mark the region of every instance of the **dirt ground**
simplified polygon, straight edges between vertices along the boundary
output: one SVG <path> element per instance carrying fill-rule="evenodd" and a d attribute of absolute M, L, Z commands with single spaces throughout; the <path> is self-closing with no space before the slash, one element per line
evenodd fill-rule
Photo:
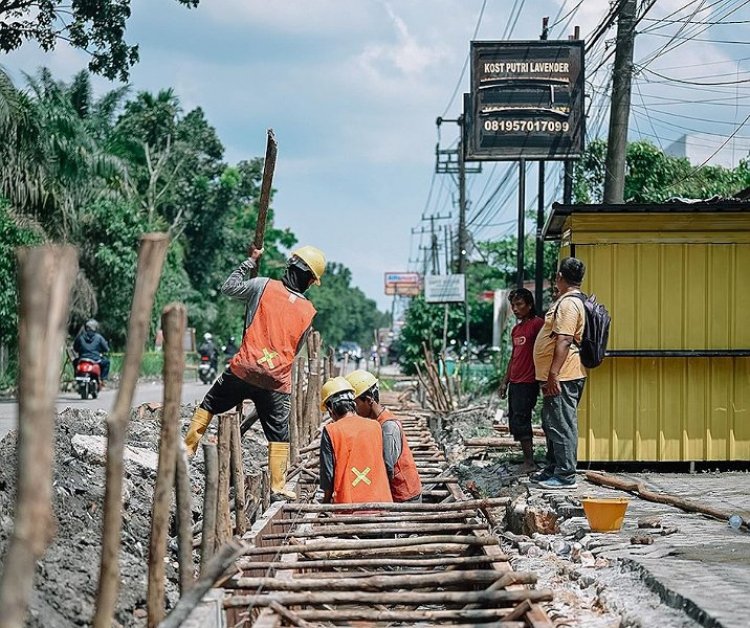
<path fill-rule="evenodd" d="M 37 567 L 27 626 L 50 628 L 89 625 L 93 616 L 99 566 L 104 486 L 103 457 L 87 446 L 94 442 L 90 437 L 105 437 L 105 411 L 70 409 L 59 414 L 56 426 L 54 483 L 54 513 L 56 529 L 54 539 Z M 155 470 L 156 453 L 160 426 L 157 412 L 132 417 L 126 445 L 130 448 L 125 467 L 122 542 L 120 558 L 121 582 L 116 618 L 120 626 L 145 626 L 147 575 L 146 571 Z M 13 527 L 13 510 L 16 482 L 16 432 L 10 432 L 0 443 L 0 556 L 4 556 Z M 257 430 L 250 430 L 243 441 L 247 474 L 257 473 L 266 460 L 265 438 Z M 202 453 L 200 449 L 191 463 L 190 475 L 194 494 L 193 516 L 196 521 L 201 517 L 203 474 Z M 167 591 L 168 605 L 174 604 L 178 596 L 177 584 L 176 539 L 170 535 Z M 182 412 L 184 433 L 194 407 L 183 406 Z"/>

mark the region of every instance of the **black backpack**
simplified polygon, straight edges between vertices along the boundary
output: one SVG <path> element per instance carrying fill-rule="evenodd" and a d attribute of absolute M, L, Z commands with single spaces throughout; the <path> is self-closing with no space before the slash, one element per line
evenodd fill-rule
<path fill-rule="evenodd" d="M 598 303 L 595 295 L 588 296 L 579 292 L 563 296 L 564 299 L 569 296 L 579 298 L 583 303 L 586 318 L 583 335 L 579 348 L 579 353 L 582 365 L 589 369 L 598 367 L 604 359 L 607 346 L 611 319 L 606 307 L 602 304 Z M 554 315 L 557 315 L 557 304 Z"/>

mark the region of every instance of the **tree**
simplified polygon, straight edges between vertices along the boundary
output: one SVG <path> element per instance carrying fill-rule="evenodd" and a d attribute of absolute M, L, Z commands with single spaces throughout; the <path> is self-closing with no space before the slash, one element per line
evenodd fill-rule
<path fill-rule="evenodd" d="M 355 341 L 364 348 L 369 347 L 374 343 L 374 333 L 376 329 L 388 325 L 390 321 L 389 315 L 379 311 L 375 302 L 367 297 L 360 289 L 351 285 L 351 271 L 342 264 L 332 262 L 327 264 L 326 271 L 320 286 L 313 287 L 307 292 L 317 311 L 314 321 L 314 326 L 321 334 L 326 345 L 335 347 L 343 341 Z"/>
<path fill-rule="evenodd" d="M 88 52 L 91 56 L 89 67 L 91 71 L 113 80 L 117 78 L 125 82 L 128 78 L 130 68 L 139 60 L 138 45 L 129 45 L 124 38 L 128 19 L 131 15 L 130 0 L 4 0 L 0 0 L 0 51 L 7 52 L 15 50 L 28 41 L 36 41 L 44 51 L 53 50 L 58 40 L 65 40 L 74 47 Z M 181 4 L 190 8 L 197 7 L 200 0 L 176 0 Z"/>
<path fill-rule="evenodd" d="M 739 191 L 750 186 L 750 164 L 744 160 L 734 169 L 712 166 L 694 167 L 687 159 L 668 155 L 648 141 L 642 140 L 628 144 L 626 157 L 625 196 L 626 201 L 641 203 L 657 203 L 676 197 L 703 199 L 715 196 L 730 197 Z M 574 178 L 574 196 L 577 203 L 602 203 L 605 166 L 606 144 L 604 140 L 598 139 L 590 143 L 581 159 L 576 162 Z"/>

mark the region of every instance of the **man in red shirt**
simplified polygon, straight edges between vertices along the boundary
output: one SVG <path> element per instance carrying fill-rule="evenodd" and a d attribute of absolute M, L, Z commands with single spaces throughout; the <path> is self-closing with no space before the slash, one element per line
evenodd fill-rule
<path fill-rule="evenodd" d="M 512 310 L 518 321 L 511 331 L 512 345 L 512 353 L 500 389 L 501 399 L 509 398 L 509 425 L 510 431 L 515 440 L 520 442 L 524 457 L 524 463 L 521 470 L 524 474 L 537 470 L 533 458 L 533 437 L 531 421 L 532 415 L 539 393 L 539 385 L 536 379 L 533 357 L 533 349 L 536 338 L 545 321 L 536 315 L 534 299 L 532 293 L 523 287 L 510 292 L 508 298 Z"/>

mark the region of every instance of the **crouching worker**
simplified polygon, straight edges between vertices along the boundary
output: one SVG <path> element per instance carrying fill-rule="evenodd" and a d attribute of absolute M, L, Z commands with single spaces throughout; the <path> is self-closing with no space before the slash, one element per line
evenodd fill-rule
<path fill-rule="evenodd" d="M 328 411 L 334 422 L 327 425 L 322 430 L 320 450 L 320 486 L 324 493 L 323 503 L 348 503 L 393 502 L 383 455 L 383 443 L 381 430 L 378 424 L 357 415 L 355 411 L 354 388 L 344 377 L 336 377 L 326 381 L 321 390 L 321 410 Z"/>
<path fill-rule="evenodd" d="M 414 459 L 400 422 L 391 411 L 385 408 L 380 402 L 378 382 L 374 375 L 364 370 L 356 370 L 345 377 L 354 389 L 356 410 L 359 415 L 376 421 L 381 425 L 383 442 L 383 455 L 390 483 L 391 492 L 394 502 L 421 502 L 422 485 Z"/>
<path fill-rule="evenodd" d="M 250 257 L 228 277 L 221 290 L 223 294 L 247 302 L 245 330 L 240 348 L 231 360 L 228 368 L 215 382 L 194 414 L 184 442 L 190 454 L 194 454 L 199 441 L 214 416 L 228 411 L 247 398 L 254 402 L 264 433 L 269 443 L 269 470 L 272 501 L 297 496 L 284 490 L 289 454 L 289 422 L 292 366 L 296 355 L 303 344 L 317 310 L 303 294 L 314 283 L 318 285 L 325 269 L 325 257 L 321 251 L 311 246 L 303 246 L 293 252 L 281 281 L 262 277 L 250 278 L 246 276 L 250 270 L 255 268 L 263 250 L 252 249 Z"/>

